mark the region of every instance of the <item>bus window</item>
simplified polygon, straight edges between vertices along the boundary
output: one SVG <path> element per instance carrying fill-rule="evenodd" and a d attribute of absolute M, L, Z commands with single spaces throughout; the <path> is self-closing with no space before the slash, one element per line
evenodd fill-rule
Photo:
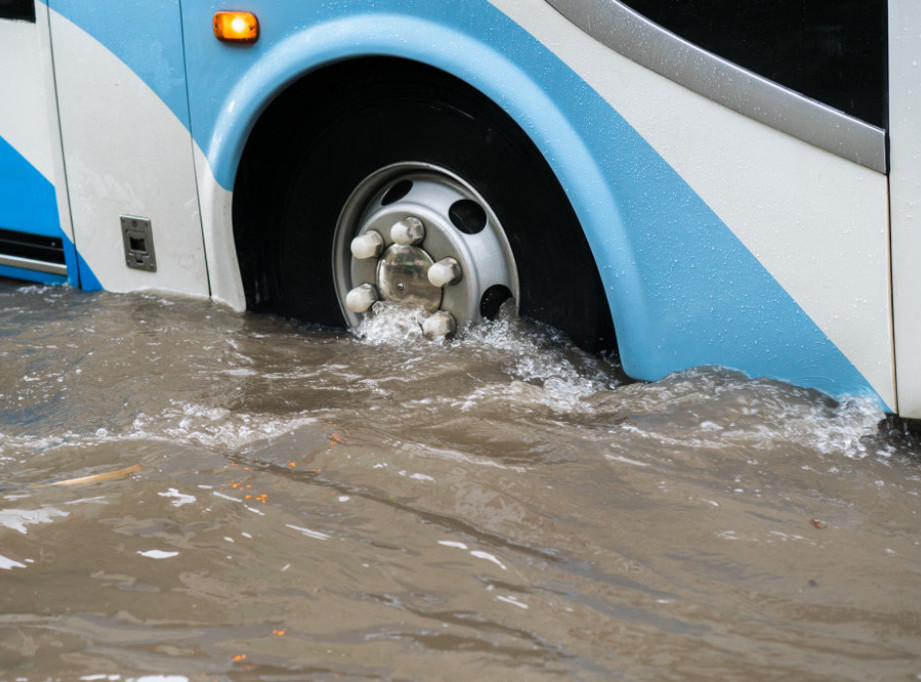
<path fill-rule="evenodd" d="M 32 22 L 36 20 L 35 13 L 34 0 L 0 0 L 0 19 L 17 19 L 26 20 Z"/>
<path fill-rule="evenodd" d="M 626 5 L 675 34 L 719 56 L 789 88 L 879 127 L 886 126 L 885 68 L 886 32 L 886 0 L 748 0 L 744 2 L 728 2 L 724 0 L 624 0 Z"/>

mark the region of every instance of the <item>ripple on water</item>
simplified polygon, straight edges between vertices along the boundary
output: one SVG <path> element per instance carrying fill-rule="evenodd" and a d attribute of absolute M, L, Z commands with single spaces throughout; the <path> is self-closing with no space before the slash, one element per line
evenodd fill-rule
<path fill-rule="evenodd" d="M 654 383 L 629 382 L 615 362 L 580 352 L 551 330 L 505 317 L 469 327 L 456 340 L 427 341 L 411 316 L 384 309 L 353 333 L 297 326 L 277 318 L 240 315 L 213 303 L 152 295 L 89 294 L 64 288 L 0 286 L 0 573 L 0 669 L 29 680 L 85 677 L 219 679 L 429 678 L 441 672 L 464 679 L 898 678 L 921 673 L 921 549 L 917 532 L 921 503 L 920 445 L 914 439 L 878 428 L 881 413 L 864 400 L 836 401 L 816 392 L 713 367 L 686 370 Z M 128 474 L 72 487 L 47 484 L 121 471 Z"/>

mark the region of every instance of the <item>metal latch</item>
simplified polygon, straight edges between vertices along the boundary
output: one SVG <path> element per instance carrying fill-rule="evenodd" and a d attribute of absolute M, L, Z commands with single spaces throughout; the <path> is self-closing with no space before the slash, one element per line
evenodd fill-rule
<path fill-rule="evenodd" d="M 157 270 L 151 223 L 150 219 L 136 216 L 124 215 L 120 217 L 124 248 L 126 265 L 131 268 L 145 270 L 153 272 Z"/>

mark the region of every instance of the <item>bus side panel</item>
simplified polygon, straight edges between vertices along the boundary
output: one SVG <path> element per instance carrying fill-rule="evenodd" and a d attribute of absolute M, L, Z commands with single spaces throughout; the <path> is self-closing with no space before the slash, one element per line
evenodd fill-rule
<path fill-rule="evenodd" d="M 692 248 L 675 250 L 671 260 L 655 253 L 645 258 L 648 278 L 666 285 L 653 295 L 671 296 L 676 275 L 686 282 L 697 282 L 698 301 L 688 301 L 693 321 L 681 308 L 662 309 L 660 314 L 685 326 L 685 344 L 705 346 L 689 352 L 701 358 L 715 339 L 708 339 L 699 324 L 709 322 L 714 333 L 724 336 L 721 364 L 734 364 L 734 358 L 749 355 L 744 368 L 752 375 L 783 376 L 771 368 L 780 364 L 800 376 L 792 382 L 817 387 L 838 383 L 845 371 L 821 349 L 830 340 L 853 367 L 849 375 L 861 374 L 891 411 L 896 409 L 890 305 L 887 176 L 820 149 L 724 107 L 638 65 L 582 33 L 543 1 L 532 3 L 527 9 L 513 0 L 492 0 L 576 71 L 659 153 L 790 296 L 826 339 L 799 336 L 796 319 L 775 319 L 770 293 L 741 300 L 727 293 L 747 275 L 706 255 L 707 249 L 716 254 L 722 244 L 680 227 L 681 220 L 655 226 L 656 244 L 683 238 Z M 709 317 L 699 304 L 719 303 L 736 298 L 737 311 L 734 321 Z M 746 330 L 745 325 L 774 326 L 773 341 Z M 634 184 L 636 196 L 653 190 L 648 181 Z M 591 145 L 602 150 L 606 143 L 596 132 Z M 625 175 L 609 161 L 607 176 Z M 701 268 L 709 272 L 709 281 L 699 279 Z M 669 347 L 682 343 L 670 333 Z M 787 332 L 787 342 L 776 343 Z M 725 278 L 717 271 L 728 267 Z"/>
<path fill-rule="evenodd" d="M 77 0 L 50 0 L 51 33 L 64 152 L 76 246 L 81 257 L 81 286 L 119 291 L 143 289 L 167 290 L 197 296 L 209 296 L 185 87 L 182 29 L 178 1 L 98 2 L 88 3 Z M 151 220 L 156 272 L 127 266 L 120 216 L 135 216 Z"/>
<path fill-rule="evenodd" d="M 542 2 L 498 3 L 515 21 L 485 0 L 445 3 L 386 0 L 307 4 L 290 0 L 252 0 L 247 7 L 259 15 L 263 28 L 259 43 L 245 47 L 219 44 L 211 34 L 211 14 L 226 7 L 212 0 L 182 0 L 192 131 L 202 152 L 198 165 L 209 246 L 220 245 L 225 259 L 233 255 L 229 207 L 235 171 L 248 134 L 265 105 L 290 82 L 311 69 L 354 56 L 389 55 L 425 62 L 468 81 L 502 106 L 535 141 L 560 179 L 586 232 L 609 296 L 623 362 L 630 375 L 647 380 L 698 364 L 719 364 L 839 394 L 863 394 L 894 408 L 886 279 L 885 176 L 867 176 L 856 166 L 733 113 L 633 64 L 588 38 Z M 235 267 L 222 262 L 220 298 L 240 297 Z M 93 30 L 127 64 L 135 63 L 132 44 L 121 44 L 103 28 Z M 140 64 L 135 68 L 157 93 L 162 84 Z M 860 296 L 852 299 L 849 279 L 856 271 Z M 824 242 L 835 251 L 829 259 L 816 245 Z M 819 191 L 817 208 L 810 206 L 810 190 Z M 591 65 L 572 57 L 583 51 Z"/>
<path fill-rule="evenodd" d="M 59 219 L 58 185 L 65 200 L 63 211 L 66 217 L 66 192 L 60 171 L 60 147 L 52 89 L 50 54 L 47 43 L 47 15 L 39 5 L 35 22 L 0 18 L 0 89 L 4 102 L 0 109 L 0 230 L 4 231 L 0 237 L 0 275 L 48 283 L 69 281 L 76 283 L 75 256 L 68 221 Z M 66 269 L 68 274 L 42 271 L 40 262 L 28 267 L 16 267 L 8 254 L 24 254 L 31 260 L 47 259 Z M 41 244 L 39 248 L 27 246 L 23 249 L 20 235 L 31 235 L 23 241 Z"/>
<path fill-rule="evenodd" d="M 921 420 L 921 288 L 921 268 L 918 264 L 921 257 L 921 118 L 921 5 L 915 0 L 890 0 L 890 119 L 893 288 L 896 360 L 900 415 Z"/>
<path fill-rule="evenodd" d="M 388 54 L 426 62 L 468 81 L 506 109 L 542 150 L 567 192 L 586 231 L 609 295 L 623 363 L 634 378 L 653 379 L 696 364 L 720 364 L 840 394 L 863 394 L 894 408 L 886 280 L 885 177 L 751 121 L 649 72 L 637 77 L 631 70 L 640 68 L 585 36 L 543 2 L 497 3 L 559 53 L 586 51 L 595 64 L 575 63 L 581 78 L 517 24 L 482 0 L 447 4 L 354 0 L 306 6 L 297 2 L 254 0 L 247 5 L 262 19 L 263 31 L 258 44 L 244 49 L 218 44 L 203 28 L 220 5 L 212 0 L 183 0 L 193 130 L 216 182 L 229 193 L 247 134 L 266 102 L 304 71 L 352 56 Z M 625 84 L 619 100 L 643 100 L 645 109 L 629 124 L 597 91 L 614 91 L 618 80 Z M 212 242 L 233 243 L 230 223 L 204 226 Z M 693 161 L 704 168 L 706 198 L 687 183 Z M 644 136 L 655 138 L 657 126 L 669 127 L 668 160 Z M 857 286 L 860 296 L 852 301 L 837 292 Z M 821 247 L 835 249 L 827 270 Z M 870 265 L 858 272 L 849 270 L 855 261 Z M 654 112 L 677 107 L 665 120 Z M 823 192 L 812 206 L 809 189 Z M 784 176 L 782 182 L 768 182 L 774 171 Z M 585 84 L 605 73 L 606 82 Z M 842 190 L 829 185 L 844 180 Z M 552 42 L 561 36 L 569 46 Z"/>

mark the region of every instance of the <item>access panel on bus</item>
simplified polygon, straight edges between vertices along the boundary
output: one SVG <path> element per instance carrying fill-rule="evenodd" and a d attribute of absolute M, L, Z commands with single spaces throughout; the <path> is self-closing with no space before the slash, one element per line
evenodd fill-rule
<path fill-rule="evenodd" d="M 209 295 L 188 112 L 179 0 L 93 0 L 47 0 L 63 152 L 76 248 L 80 258 L 81 288 L 126 291 L 145 289 L 166 290 L 201 296 Z"/>

